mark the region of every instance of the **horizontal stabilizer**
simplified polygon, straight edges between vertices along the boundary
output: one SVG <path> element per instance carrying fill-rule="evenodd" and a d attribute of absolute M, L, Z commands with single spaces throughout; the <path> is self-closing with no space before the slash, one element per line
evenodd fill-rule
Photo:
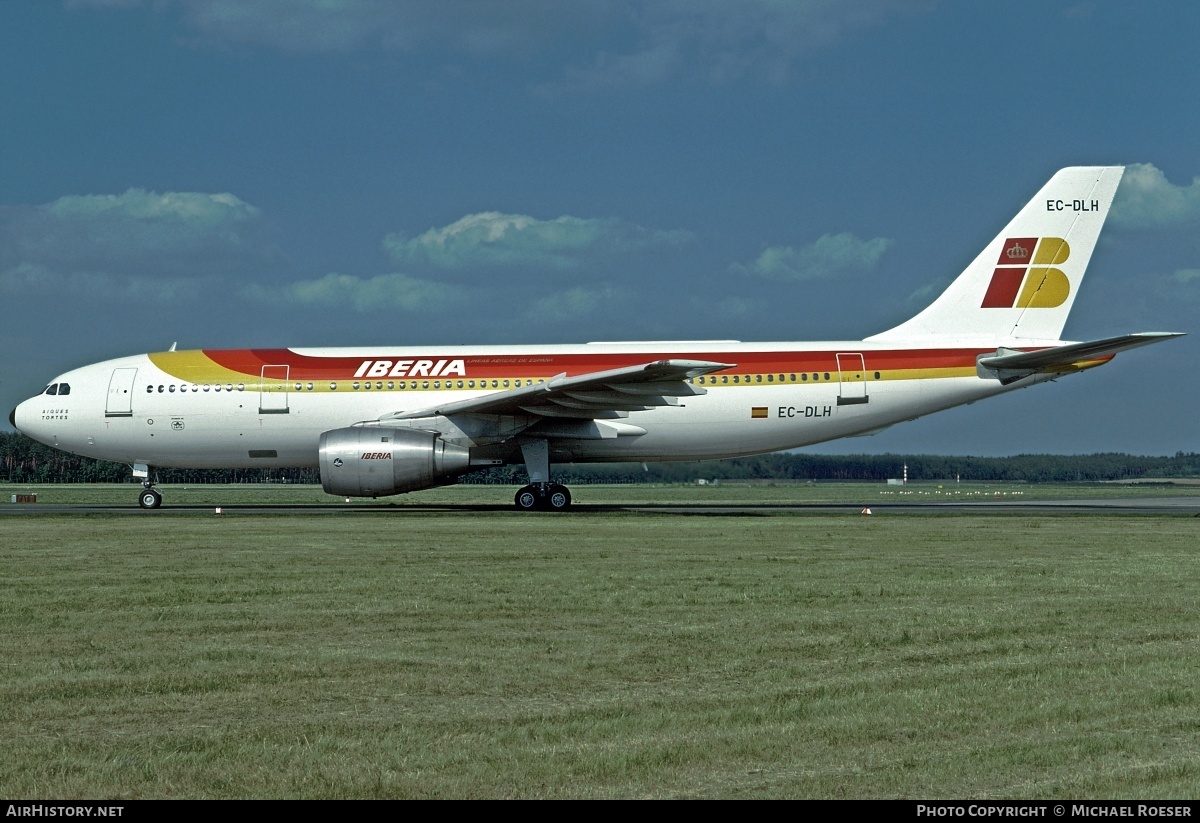
<path fill-rule="evenodd" d="M 1065 373 L 1083 368 L 1090 361 L 1106 361 L 1119 352 L 1181 336 L 1185 333 L 1157 332 L 1145 332 L 1030 351 L 1001 348 L 994 354 L 979 356 L 977 363 L 982 377 L 997 378 L 1006 383 L 1036 374 Z"/>

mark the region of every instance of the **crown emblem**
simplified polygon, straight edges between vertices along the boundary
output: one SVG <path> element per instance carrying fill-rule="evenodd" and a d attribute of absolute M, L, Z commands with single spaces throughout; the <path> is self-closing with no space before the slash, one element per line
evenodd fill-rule
<path fill-rule="evenodd" d="M 1015 243 L 1006 250 L 1006 256 L 1010 259 L 1018 259 L 1023 260 L 1028 259 L 1030 252 L 1029 250 L 1019 244 Z"/>

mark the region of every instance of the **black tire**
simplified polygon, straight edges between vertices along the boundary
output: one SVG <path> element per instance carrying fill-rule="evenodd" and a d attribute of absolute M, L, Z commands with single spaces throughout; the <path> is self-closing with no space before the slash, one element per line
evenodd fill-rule
<path fill-rule="evenodd" d="M 144 509 L 156 509 L 161 506 L 162 500 L 162 494 L 153 489 L 144 489 L 139 496 L 139 505 Z"/>
<path fill-rule="evenodd" d="M 571 495 L 569 490 L 564 486 L 555 484 L 550 486 L 548 493 L 545 499 L 548 508 L 552 511 L 564 511 L 570 507 L 571 503 Z"/>
<path fill-rule="evenodd" d="M 543 500 L 535 487 L 530 484 L 518 490 L 514 497 L 514 502 L 517 508 L 523 511 L 533 511 L 539 509 Z"/>

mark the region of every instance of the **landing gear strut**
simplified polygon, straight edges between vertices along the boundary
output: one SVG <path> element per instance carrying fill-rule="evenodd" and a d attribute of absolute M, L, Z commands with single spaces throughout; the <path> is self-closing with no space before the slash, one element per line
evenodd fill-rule
<path fill-rule="evenodd" d="M 144 509 L 156 509 L 160 507 L 162 502 L 162 494 L 154 489 L 154 480 L 152 476 L 152 471 L 147 464 L 136 463 L 132 465 L 134 479 L 141 479 L 143 489 L 139 496 L 139 505 Z"/>
<path fill-rule="evenodd" d="M 514 498 L 515 506 L 523 511 L 549 510 L 547 511 L 563 511 L 570 507 L 571 501 L 571 495 L 567 487 L 552 483 L 532 483 L 519 489 Z"/>

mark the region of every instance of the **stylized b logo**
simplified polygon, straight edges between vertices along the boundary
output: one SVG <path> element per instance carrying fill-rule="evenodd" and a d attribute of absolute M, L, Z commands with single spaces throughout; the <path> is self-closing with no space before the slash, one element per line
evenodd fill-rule
<path fill-rule="evenodd" d="M 1070 293 L 1070 284 L 1065 274 L 1056 266 L 1068 260 L 1070 249 L 1068 243 L 1060 238 L 1010 238 L 1006 239 L 981 306 L 985 308 L 1051 308 L 1063 305 Z"/>

